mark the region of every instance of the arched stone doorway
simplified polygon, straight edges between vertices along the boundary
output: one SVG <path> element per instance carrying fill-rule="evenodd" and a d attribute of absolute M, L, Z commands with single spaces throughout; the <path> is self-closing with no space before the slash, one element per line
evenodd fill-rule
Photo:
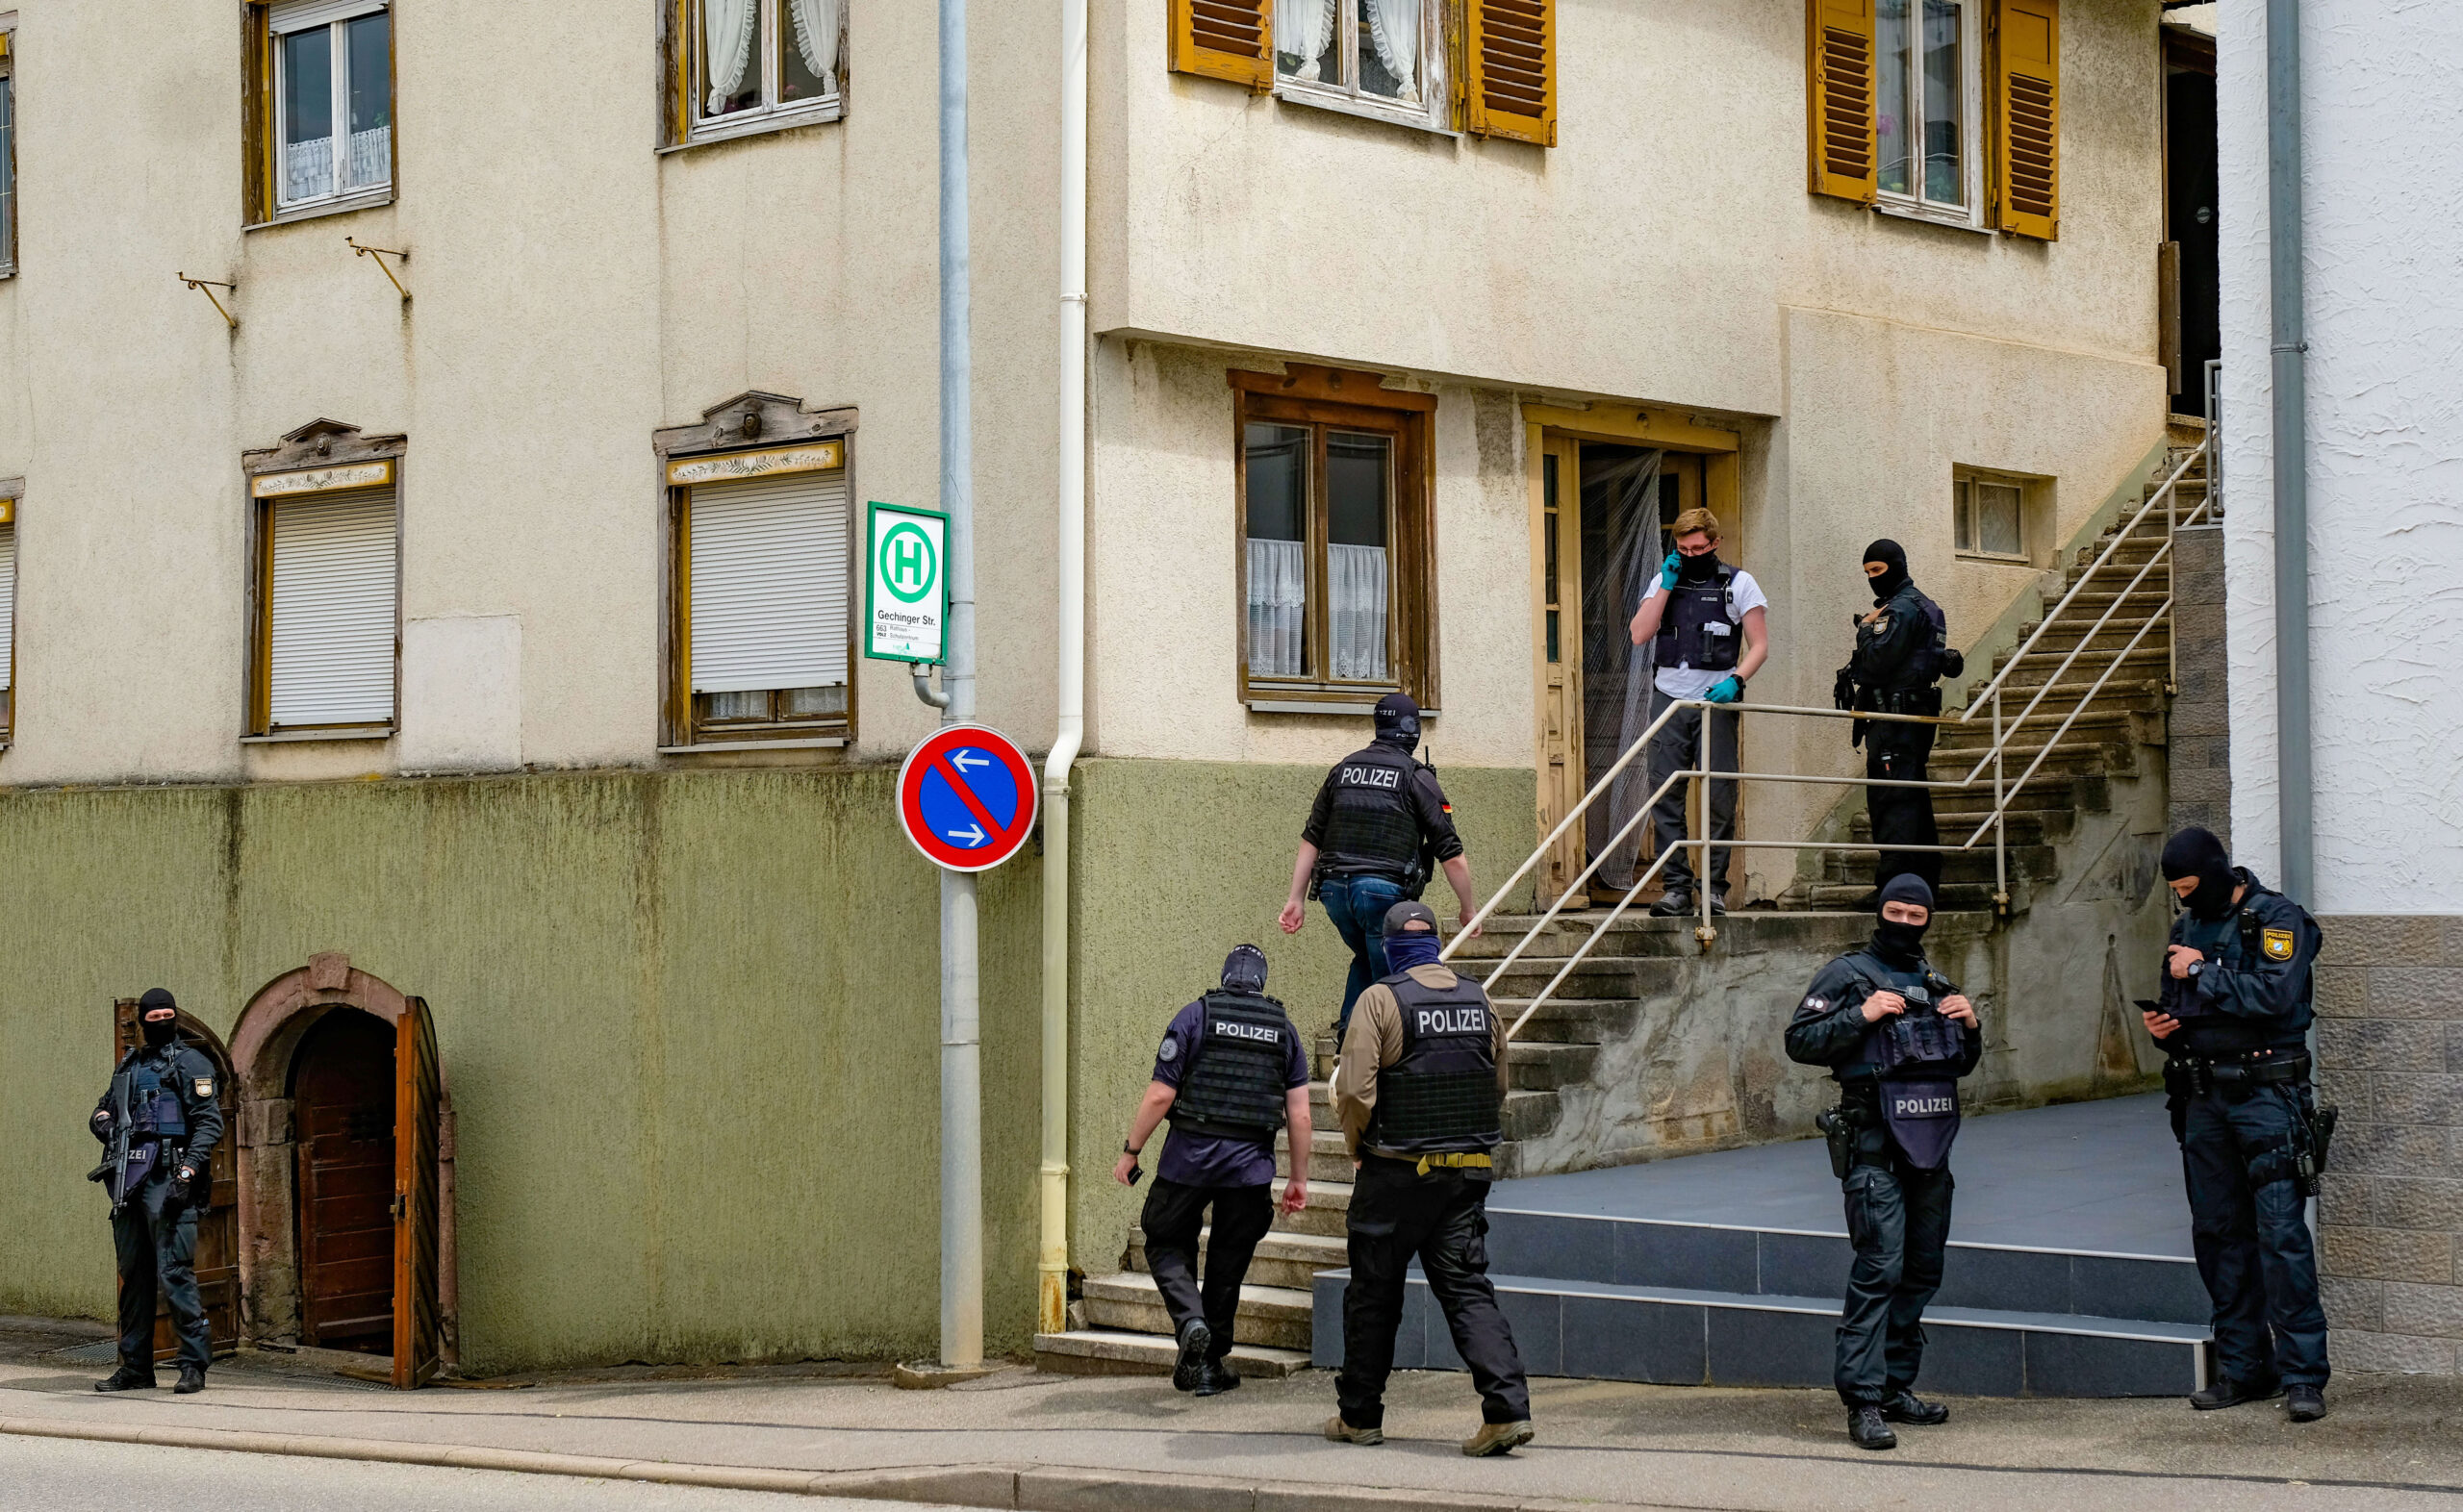
<path fill-rule="evenodd" d="M 419 1385 L 455 1355 L 452 1117 L 425 1003 L 351 966 L 346 956 L 328 952 L 265 985 L 242 1012 L 229 1049 L 240 1091 L 238 1185 L 239 1283 L 246 1333 L 254 1342 L 303 1343 L 391 1355 L 394 1385 Z"/>

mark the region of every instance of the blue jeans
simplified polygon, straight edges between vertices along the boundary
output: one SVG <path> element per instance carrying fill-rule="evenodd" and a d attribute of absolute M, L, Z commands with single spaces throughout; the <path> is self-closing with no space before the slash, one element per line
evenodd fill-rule
<path fill-rule="evenodd" d="M 1337 1047 L 1346 1033 L 1355 1003 L 1368 986 L 1390 973 L 1383 943 L 1385 914 L 1405 896 L 1400 882 L 1384 876 L 1364 875 L 1350 877 L 1325 877 L 1320 884 L 1320 898 L 1331 921 L 1354 955 L 1335 1028 Z"/>

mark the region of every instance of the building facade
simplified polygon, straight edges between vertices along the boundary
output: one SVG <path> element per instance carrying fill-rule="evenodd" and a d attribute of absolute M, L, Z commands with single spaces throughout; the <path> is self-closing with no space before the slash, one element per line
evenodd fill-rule
<path fill-rule="evenodd" d="M 112 1002 L 162 982 L 237 1054 L 244 1164 L 313 1144 L 357 1063 L 318 1012 L 424 1000 L 452 1114 L 446 1334 L 472 1370 L 587 1360 L 917 1353 L 933 1334 L 934 1225 L 878 1222 L 935 1199 L 933 875 L 895 831 L 889 773 L 933 720 L 898 667 L 853 654 L 853 551 L 866 500 L 930 505 L 937 491 L 933 19 L 928 7 L 851 0 L 636 0 L 543 37 L 529 8 L 368 0 L 164 0 L 141 30 L 69 0 L 23 0 L 4 26 L 0 427 L 9 620 L 0 896 L 19 945 L 0 971 L 0 1055 L 18 1078 L 0 1134 L 30 1174 L 0 1194 L 0 1308 L 99 1312 L 109 1280 L 79 1125 L 109 1063 Z M 1384 691 L 1412 692 L 1483 880 L 1502 878 L 1576 795 L 1603 725 L 1582 685 L 1585 652 L 1622 614 L 1581 593 L 1597 509 L 1710 507 L 1772 600 L 1763 703 L 1826 704 L 1872 537 L 1898 538 L 1964 645 L 1984 651 L 2162 457 L 2171 381 L 2159 342 L 2163 74 L 2156 0 L 1798 0 L 1586 7 L 1546 0 L 1364 0 L 1356 7 L 1097 0 L 1092 14 L 1087 733 L 1073 830 L 1073 1242 L 1089 1255 L 1118 1247 L 1129 1202 L 1098 1183 L 1158 1025 L 1237 938 L 1267 936 L 1310 790 Z M 980 716 L 1041 750 L 1054 721 L 1059 61 L 1044 11 L 978 6 L 970 29 Z M 990 1342 L 1015 1348 L 1032 1328 L 1038 880 L 1020 865 L 986 879 L 983 938 Z M 304 1219 L 244 1202 L 234 1262 L 256 1332 L 343 1330 Z M 1308 1023 L 1330 1017 L 1342 959 L 1322 919 L 1276 952 L 1276 987 Z M 1751 769 L 1849 771 L 1836 728 L 1747 726 Z M 1832 814 L 1833 791 L 1780 789 L 1748 799 L 1746 835 L 1801 836 Z M 1783 893 L 1795 859 L 1744 851 L 1738 901 Z M 75 85 L 107 58 L 146 107 Z"/>

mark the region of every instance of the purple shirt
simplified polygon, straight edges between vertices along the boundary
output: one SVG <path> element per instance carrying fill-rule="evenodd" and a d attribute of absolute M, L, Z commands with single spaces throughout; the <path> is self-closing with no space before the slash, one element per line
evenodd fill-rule
<path fill-rule="evenodd" d="M 1271 1185 L 1277 1173 L 1272 1137 L 1259 1141 L 1171 1130 L 1156 1169 L 1159 1178 L 1189 1186 L 1243 1187 Z M 1188 1052 L 1197 1045 L 1203 1013 L 1202 1002 L 1190 1002 L 1176 1015 L 1159 1045 L 1152 1079 L 1178 1090 L 1187 1070 Z M 1286 1089 L 1307 1087 L 1310 1079 L 1307 1056 L 1296 1032 L 1287 1038 Z"/>

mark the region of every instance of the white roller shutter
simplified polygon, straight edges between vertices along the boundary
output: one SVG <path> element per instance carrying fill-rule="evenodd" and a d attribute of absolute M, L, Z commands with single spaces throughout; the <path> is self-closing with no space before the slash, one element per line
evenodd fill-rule
<path fill-rule="evenodd" d="M 397 533 L 394 490 L 388 488 L 276 501 L 270 508 L 270 721 L 273 726 L 388 724 L 394 719 Z"/>
<path fill-rule="evenodd" d="M 843 685 L 848 679 L 849 576 L 847 478 L 841 469 L 693 486 L 689 500 L 689 664 L 693 693 L 725 693 Z"/>
<path fill-rule="evenodd" d="M 284 35 L 387 9 L 382 0 L 279 0 L 267 10 L 268 29 L 276 35 Z"/>
<path fill-rule="evenodd" d="M 0 523 L 0 693 L 6 693 L 13 686 L 13 609 L 15 573 L 14 525 Z"/>

